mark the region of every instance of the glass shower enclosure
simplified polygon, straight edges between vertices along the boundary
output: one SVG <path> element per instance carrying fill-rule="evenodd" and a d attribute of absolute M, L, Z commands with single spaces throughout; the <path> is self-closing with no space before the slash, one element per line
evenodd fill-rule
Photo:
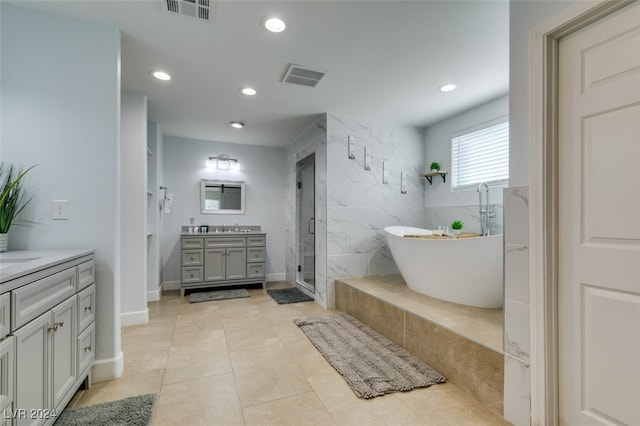
<path fill-rule="evenodd" d="M 297 237 L 298 239 L 296 283 L 312 295 L 315 293 L 315 155 L 312 154 L 297 163 L 297 193 L 296 197 L 297 225 Z"/>

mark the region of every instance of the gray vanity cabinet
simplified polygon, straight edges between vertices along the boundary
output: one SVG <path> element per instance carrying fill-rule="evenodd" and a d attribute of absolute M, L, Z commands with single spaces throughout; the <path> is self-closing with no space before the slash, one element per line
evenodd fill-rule
<path fill-rule="evenodd" d="M 6 411 L 11 411 L 14 398 L 14 382 L 15 362 L 15 336 L 10 336 L 0 341 L 0 411 L 3 415 Z M 5 419 L 6 416 L 2 415 L 2 421 L 0 421 L 0 426 L 5 424 L 10 425 L 11 423 L 11 419 Z"/>
<path fill-rule="evenodd" d="M 16 397 L 16 407 L 27 407 L 35 412 L 48 410 L 53 407 L 59 407 L 77 382 L 76 365 L 76 340 L 77 300 L 74 296 L 14 332 L 16 338 L 17 352 L 20 356 L 16 373 L 19 385 Z M 46 418 L 42 417 L 37 419 L 17 418 L 17 424 L 38 424 L 45 423 Z"/>
<path fill-rule="evenodd" d="M 266 253 L 266 234 L 260 234 L 248 236 L 233 234 L 220 233 L 219 235 L 209 234 L 198 236 L 190 234 L 182 236 L 181 246 L 182 250 L 181 292 L 183 296 L 186 289 L 260 283 L 265 287 L 266 273 L 265 269 Z"/>
<path fill-rule="evenodd" d="M 0 308 L 0 318 L 6 309 L 10 320 L 9 335 L 0 337 L 0 408 L 3 414 L 0 425 L 51 425 L 81 385 L 90 386 L 90 372 L 95 356 L 95 263 L 92 250 L 68 252 L 33 252 L 37 263 L 33 268 L 26 267 L 11 275 L 0 277 L 0 306 L 9 297 L 10 305 Z"/>

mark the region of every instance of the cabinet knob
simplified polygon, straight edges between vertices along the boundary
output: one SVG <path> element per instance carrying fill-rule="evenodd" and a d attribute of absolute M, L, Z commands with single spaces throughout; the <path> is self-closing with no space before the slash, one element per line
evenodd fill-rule
<path fill-rule="evenodd" d="M 91 351 L 91 346 L 88 346 L 84 348 L 84 350 L 85 352 L 90 351 Z"/>
<path fill-rule="evenodd" d="M 87 311 L 91 312 L 92 310 L 91 306 L 86 306 L 88 307 L 84 307 L 84 311 L 86 312 Z"/>

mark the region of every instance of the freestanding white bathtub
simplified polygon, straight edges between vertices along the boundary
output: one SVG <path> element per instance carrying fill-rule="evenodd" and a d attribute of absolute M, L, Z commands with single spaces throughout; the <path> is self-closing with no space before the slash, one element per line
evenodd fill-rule
<path fill-rule="evenodd" d="M 418 228 L 399 226 L 389 226 L 384 229 L 390 250 L 404 280 L 410 289 L 426 295 L 451 302 L 485 308 L 500 309 L 503 305 L 503 235 L 480 237 L 453 239 L 433 239 L 405 238 L 404 235 L 431 235 L 432 231 Z"/>

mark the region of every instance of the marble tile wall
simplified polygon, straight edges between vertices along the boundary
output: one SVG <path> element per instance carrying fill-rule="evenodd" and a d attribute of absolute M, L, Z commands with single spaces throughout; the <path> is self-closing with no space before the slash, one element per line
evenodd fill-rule
<path fill-rule="evenodd" d="M 399 273 L 387 247 L 383 231 L 384 227 L 389 225 L 426 226 L 423 203 L 424 179 L 420 175 L 424 170 L 424 143 L 421 129 L 378 121 L 331 114 L 327 114 L 327 287 L 328 306 L 334 306 L 333 283 L 336 278 Z M 371 170 L 365 170 L 364 148 L 367 147 L 367 164 Z M 348 159 L 349 140 L 355 159 Z M 383 161 L 387 179 L 387 183 L 383 183 Z M 401 193 L 401 183 L 407 192 Z"/>
<path fill-rule="evenodd" d="M 286 280 L 291 283 L 295 283 L 297 262 L 298 244 L 296 225 L 296 163 L 315 152 L 315 182 L 316 236 L 315 241 L 316 301 L 324 307 L 328 307 L 327 300 L 327 211 L 327 156 L 326 115 L 322 117 L 301 135 L 287 151 L 287 178 L 285 184 L 285 225 L 286 247 L 285 257 L 286 271 Z"/>
<path fill-rule="evenodd" d="M 504 345 L 505 349 L 504 404 L 504 417 L 517 426 L 530 424 L 530 373 L 529 362 L 530 356 L 529 303 L 529 187 L 513 187 L 504 190 L 504 208 L 505 212 L 504 225 L 505 257 L 505 304 L 504 308 L 505 322 L 505 328 Z"/>

